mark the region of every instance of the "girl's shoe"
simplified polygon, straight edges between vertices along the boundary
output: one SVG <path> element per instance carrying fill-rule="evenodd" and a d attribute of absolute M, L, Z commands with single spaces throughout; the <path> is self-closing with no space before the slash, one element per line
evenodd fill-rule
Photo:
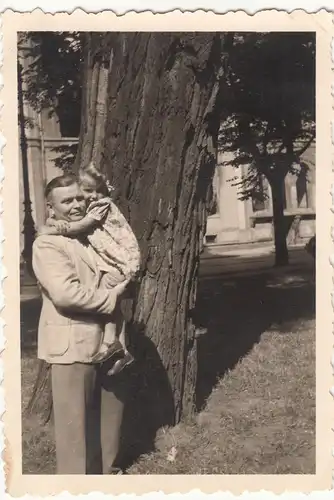
<path fill-rule="evenodd" d="M 111 467 L 109 471 L 109 474 L 115 475 L 119 475 L 124 473 L 123 472 L 121 468 L 115 467 Z"/>
<path fill-rule="evenodd" d="M 92 361 L 94 363 L 101 363 L 107 360 L 108 360 L 116 355 L 120 355 L 125 352 L 124 351 L 122 344 L 117 340 L 116 341 L 109 345 L 106 350 L 97 353 L 93 356 Z"/>
<path fill-rule="evenodd" d="M 116 361 L 112 368 L 106 373 L 109 375 L 115 375 L 121 372 L 124 368 L 128 366 L 134 362 L 134 357 L 128 352 L 126 352 L 124 356 Z"/>

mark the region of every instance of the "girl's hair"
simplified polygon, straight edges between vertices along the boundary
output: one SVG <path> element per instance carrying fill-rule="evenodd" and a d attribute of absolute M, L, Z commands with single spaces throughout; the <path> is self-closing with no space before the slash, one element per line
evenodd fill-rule
<path fill-rule="evenodd" d="M 114 189 L 109 182 L 105 174 L 104 174 L 95 166 L 93 162 L 92 161 L 89 165 L 83 168 L 79 171 L 79 179 L 83 174 L 87 174 L 95 180 L 97 184 L 97 191 L 101 192 L 102 193 L 106 196 L 110 196 L 112 192 Z"/>

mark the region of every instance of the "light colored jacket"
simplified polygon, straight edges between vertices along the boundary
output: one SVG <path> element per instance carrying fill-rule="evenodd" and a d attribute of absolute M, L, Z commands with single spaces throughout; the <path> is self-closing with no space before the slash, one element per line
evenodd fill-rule
<path fill-rule="evenodd" d="M 33 268 L 37 279 L 41 287 L 43 302 L 38 331 L 38 357 L 50 363 L 70 364 L 74 362 L 90 363 L 94 354 L 98 352 L 103 338 L 105 322 L 111 319 L 107 316 L 113 312 L 116 306 L 116 296 L 113 291 L 99 288 L 102 273 L 97 266 L 97 256 L 92 248 L 83 244 L 79 240 L 57 235 L 40 235 L 35 241 L 33 247 Z"/>

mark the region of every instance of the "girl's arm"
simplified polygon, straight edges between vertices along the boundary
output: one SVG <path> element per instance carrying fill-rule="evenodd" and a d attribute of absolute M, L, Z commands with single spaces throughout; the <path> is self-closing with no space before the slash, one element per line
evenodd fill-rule
<path fill-rule="evenodd" d="M 51 225 L 46 225 L 41 227 L 38 232 L 40 236 L 42 234 L 70 236 L 75 236 L 87 232 L 95 227 L 100 223 L 96 220 L 89 216 L 85 216 L 84 218 L 78 221 L 73 221 L 69 222 L 65 221 L 53 221 Z"/>
<path fill-rule="evenodd" d="M 106 198 L 91 203 L 86 216 L 82 219 L 78 221 L 67 222 L 65 221 L 57 221 L 53 219 L 47 221 L 46 225 L 39 229 L 39 234 L 47 234 L 69 236 L 76 236 L 96 228 L 105 220 L 110 209 L 110 200 Z"/>
<path fill-rule="evenodd" d="M 76 221 L 66 222 L 66 226 L 60 226 L 60 234 L 68 236 L 76 236 L 89 231 L 94 228 L 98 225 L 98 221 L 87 215 L 83 219 Z"/>
<path fill-rule="evenodd" d="M 79 221 L 71 222 L 67 222 L 65 235 L 70 236 L 75 236 L 89 231 L 101 225 L 107 216 L 110 208 L 110 203 L 108 199 L 103 199 L 92 203 L 89 208 L 87 214 L 84 218 Z"/>

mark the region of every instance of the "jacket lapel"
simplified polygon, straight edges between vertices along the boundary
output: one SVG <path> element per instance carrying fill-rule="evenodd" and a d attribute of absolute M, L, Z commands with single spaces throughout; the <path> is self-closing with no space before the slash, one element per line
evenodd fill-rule
<path fill-rule="evenodd" d="M 97 266 L 97 263 L 92 254 L 90 246 L 86 246 L 81 242 L 77 239 L 70 239 L 70 242 L 73 247 L 73 254 L 74 252 L 76 258 L 81 258 L 94 272 L 97 276 L 99 274 L 99 270 Z"/>

